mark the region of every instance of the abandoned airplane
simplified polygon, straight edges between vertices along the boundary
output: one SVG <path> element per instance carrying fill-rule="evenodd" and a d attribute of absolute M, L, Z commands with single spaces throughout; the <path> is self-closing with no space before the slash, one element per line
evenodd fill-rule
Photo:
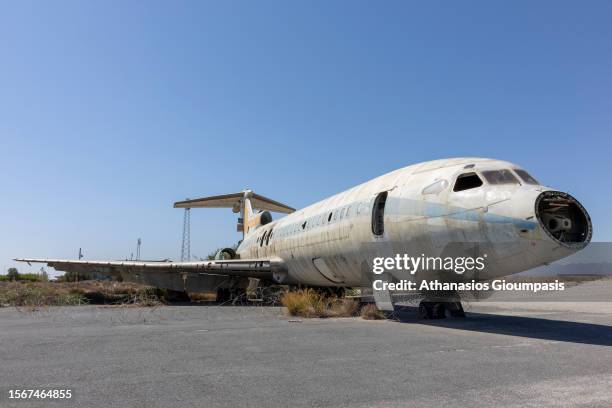
<path fill-rule="evenodd" d="M 102 261 L 20 258 L 16 261 L 45 263 L 61 271 L 91 272 L 179 291 L 216 291 L 219 299 L 225 300 L 244 294 L 248 287 L 268 287 L 281 285 L 342 288 L 349 287 L 370 287 L 373 280 L 372 263 L 374 258 L 406 254 L 434 256 L 453 256 L 486 254 L 486 269 L 461 275 L 438 269 L 408 276 L 412 280 L 437 278 L 456 281 L 483 281 L 524 271 L 565 257 L 585 247 L 593 235 L 591 220 L 585 208 L 571 195 L 543 186 L 524 169 L 510 162 L 481 158 L 452 158 L 415 164 L 386 174 L 299 210 L 249 191 L 177 202 L 174 208 L 230 208 L 239 215 L 237 228 L 244 235 L 236 249 L 221 249 L 215 259 L 191 262 Z M 444 303 L 424 299 L 419 308 L 423 317 L 440 317 L 444 312 Z M 387 310 L 394 308 L 390 292 L 374 290 L 374 298 L 379 308 Z M 391 280 L 407 278 L 388 270 L 386 277 Z M 289 214 L 275 221 L 272 220 L 271 212 Z"/>

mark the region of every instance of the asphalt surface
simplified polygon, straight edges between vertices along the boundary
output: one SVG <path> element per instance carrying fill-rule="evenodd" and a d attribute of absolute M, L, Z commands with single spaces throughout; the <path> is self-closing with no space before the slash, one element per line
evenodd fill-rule
<path fill-rule="evenodd" d="M 0 308 L 0 407 L 217 407 L 236 406 L 269 407 L 339 407 L 476 406 L 481 407 L 612 406 L 612 306 L 600 303 L 587 304 L 503 303 L 468 305 L 468 317 L 425 322 L 417 320 L 413 310 L 405 310 L 401 321 L 366 321 L 359 318 L 331 319 L 291 319 L 284 315 L 282 308 L 214 306 L 168 306 L 157 308 L 64 307 L 35 311 Z M 8 389 L 72 389 L 72 400 L 8 400 Z"/>

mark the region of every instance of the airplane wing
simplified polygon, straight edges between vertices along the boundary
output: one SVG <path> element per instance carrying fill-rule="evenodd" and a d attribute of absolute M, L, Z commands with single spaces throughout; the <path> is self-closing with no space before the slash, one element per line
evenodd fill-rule
<path fill-rule="evenodd" d="M 108 276 L 118 276 L 124 273 L 135 273 L 141 275 L 151 273 L 217 275 L 255 278 L 269 280 L 281 284 L 287 276 L 286 266 L 281 258 L 259 259 L 247 259 L 213 260 L 190 262 L 146 261 L 101 261 L 79 260 L 18 258 L 14 261 L 29 263 L 44 263 L 58 271 L 73 272 L 96 273 Z"/>

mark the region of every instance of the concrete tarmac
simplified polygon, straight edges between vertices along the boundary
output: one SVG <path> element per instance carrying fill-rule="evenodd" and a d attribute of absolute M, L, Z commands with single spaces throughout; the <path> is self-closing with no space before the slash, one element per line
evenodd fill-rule
<path fill-rule="evenodd" d="M 612 406 L 612 307 L 608 304 L 490 302 L 467 305 L 468 317 L 419 322 L 413 309 L 404 309 L 401 321 L 368 321 L 357 318 L 327 319 L 295 319 L 287 317 L 281 307 L 166 306 L 157 308 L 83 307 L 57 307 L 34 311 L 0 308 L 0 407 L 326 407 L 485 407 Z M 8 400 L 8 389 L 72 389 L 72 400 Z"/>

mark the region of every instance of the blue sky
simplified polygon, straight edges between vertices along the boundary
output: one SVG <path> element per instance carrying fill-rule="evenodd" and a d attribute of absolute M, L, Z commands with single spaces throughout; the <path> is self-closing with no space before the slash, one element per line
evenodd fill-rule
<path fill-rule="evenodd" d="M 179 258 L 183 214 L 171 204 L 183 198 L 235 192 L 247 187 L 298 208 L 394 169 L 421 161 L 454 156 L 486 156 L 520 163 L 546 184 L 572 193 L 587 207 L 594 221 L 595 241 L 612 241 L 611 205 L 612 145 L 612 3 L 606 1 L 420 2 L 305 1 L 185 2 L 30 2 L 14 1 L 0 4 L 0 141 L 2 164 L 0 175 L 0 265 L 3 271 L 15 256 L 75 257 L 80 246 L 88 259 L 115 259 L 129 256 L 141 236 L 143 258 Z M 192 253 L 203 256 L 215 248 L 236 242 L 235 216 L 228 210 L 194 210 L 192 214 Z"/>

